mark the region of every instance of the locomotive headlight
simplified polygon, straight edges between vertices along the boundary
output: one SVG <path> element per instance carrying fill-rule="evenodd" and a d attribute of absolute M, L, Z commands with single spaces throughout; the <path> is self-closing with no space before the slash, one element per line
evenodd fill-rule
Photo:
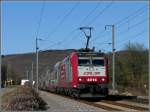
<path fill-rule="evenodd" d="M 78 85 L 73 85 L 74 88 L 78 87 L 76 86 Z"/>
<path fill-rule="evenodd" d="M 105 80 L 105 78 L 100 79 L 104 82 Z"/>
<path fill-rule="evenodd" d="M 97 81 L 97 78 L 95 78 L 95 81 Z"/>
<path fill-rule="evenodd" d="M 81 77 L 80 79 L 79 77 L 79 81 L 82 81 Z"/>
<path fill-rule="evenodd" d="M 92 78 L 90 78 L 90 81 L 92 81 Z"/>
<path fill-rule="evenodd" d="M 87 81 L 90 81 L 88 77 Z"/>

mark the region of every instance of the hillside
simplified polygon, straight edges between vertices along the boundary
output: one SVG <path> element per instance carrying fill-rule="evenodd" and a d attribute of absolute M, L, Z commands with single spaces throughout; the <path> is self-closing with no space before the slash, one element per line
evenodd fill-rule
<path fill-rule="evenodd" d="M 31 73 L 31 72 L 32 61 L 34 64 L 34 76 L 35 74 L 35 61 L 36 57 L 35 53 L 28 53 L 24 54 L 20 54 L 10 55 L 3 56 L 2 60 L 2 64 L 8 67 L 9 69 L 9 73 L 10 71 L 9 76 L 11 77 L 15 77 L 16 75 L 22 78 L 26 78 L 27 76 L 26 77 L 26 72 L 27 70 L 31 71 L 29 73 L 29 78 Z M 61 60 L 73 51 L 74 51 L 73 49 L 69 49 L 67 50 L 52 50 L 44 51 L 39 53 L 39 75 L 43 72 L 47 70 L 48 69 L 52 70 L 53 66 L 56 62 Z"/>
<path fill-rule="evenodd" d="M 129 51 L 125 50 L 127 51 L 120 51 L 116 52 L 116 69 L 115 67 L 116 75 L 116 86 L 120 91 L 124 91 L 129 90 L 133 92 L 131 93 L 138 94 L 143 94 L 147 95 L 147 90 L 148 88 L 144 86 L 145 84 L 148 85 L 148 52 L 147 50 L 139 51 Z M 2 63 L 3 67 L 5 64 L 5 71 L 1 73 L 3 74 L 7 74 L 8 76 L 8 80 L 11 76 L 11 80 L 13 77 L 13 80 L 18 81 L 18 79 L 20 79 L 27 78 L 27 70 L 29 71 L 28 76 L 28 78 L 32 78 L 31 77 L 31 70 L 32 62 L 34 62 L 34 75 L 33 80 L 36 80 L 36 66 L 35 62 L 36 57 L 35 53 L 25 53 L 27 54 L 22 54 L 8 55 L 3 57 L 2 59 Z M 56 63 L 56 62 L 60 61 L 65 57 L 69 55 L 75 49 L 68 49 L 66 50 L 52 50 L 44 51 L 39 53 L 39 79 L 46 76 L 47 70 L 53 71 L 52 70 L 53 68 Z M 112 73 L 112 54 L 110 53 L 107 54 L 109 65 L 110 87 L 111 87 Z M 7 79 L 3 78 L 1 79 L 5 80 Z M 8 74 L 7 72 L 8 70 Z"/>

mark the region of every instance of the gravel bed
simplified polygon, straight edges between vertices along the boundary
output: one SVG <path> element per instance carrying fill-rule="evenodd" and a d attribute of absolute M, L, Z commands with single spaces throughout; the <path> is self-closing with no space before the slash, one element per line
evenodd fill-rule
<path fill-rule="evenodd" d="M 41 91 L 40 94 L 40 95 L 45 101 L 48 105 L 48 110 L 46 111 L 51 112 L 101 112 L 106 110 L 103 109 L 99 109 L 101 108 L 96 107 L 86 104 L 70 99 L 57 95 L 50 93 Z M 91 103 L 93 103 L 92 101 Z"/>

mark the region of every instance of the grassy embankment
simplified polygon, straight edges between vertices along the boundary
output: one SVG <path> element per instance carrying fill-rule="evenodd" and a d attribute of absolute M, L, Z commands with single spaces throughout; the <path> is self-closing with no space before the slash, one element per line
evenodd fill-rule
<path fill-rule="evenodd" d="M 42 110 L 46 109 L 46 104 L 41 98 L 37 92 L 35 90 L 28 86 L 19 86 L 17 87 L 11 91 L 7 93 L 5 93 L 2 97 L 2 108 L 3 110 L 12 111 L 35 111 Z"/>

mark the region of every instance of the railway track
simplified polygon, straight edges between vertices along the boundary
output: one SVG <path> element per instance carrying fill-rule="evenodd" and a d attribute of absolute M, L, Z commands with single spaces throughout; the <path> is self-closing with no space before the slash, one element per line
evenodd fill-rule
<path fill-rule="evenodd" d="M 139 106 L 135 106 L 124 103 L 120 103 L 112 101 L 108 101 L 104 100 L 102 101 L 100 101 L 108 104 L 110 104 L 115 105 L 127 108 L 140 111 L 148 111 L 148 108 L 143 107 Z"/>
<path fill-rule="evenodd" d="M 108 100 L 104 100 L 93 102 L 82 99 L 76 99 L 72 97 L 60 94 L 52 93 L 53 94 L 64 97 L 65 98 L 66 98 L 77 101 L 78 102 L 86 104 L 92 106 L 97 107 L 103 109 L 107 111 L 129 111 L 127 112 L 135 111 L 142 112 L 140 111 L 144 112 L 146 111 L 148 112 L 148 108 L 140 106 L 130 105 L 126 103 L 121 103 L 114 101 Z"/>
<path fill-rule="evenodd" d="M 143 107 L 139 106 L 135 106 L 123 103 L 119 103 L 115 101 L 101 100 L 103 101 L 95 102 L 91 102 L 83 100 L 77 100 L 77 101 L 88 104 L 89 105 L 95 106 L 96 107 L 101 108 L 108 111 L 131 111 L 129 112 L 134 111 L 140 111 L 138 112 L 144 111 L 148 111 L 148 108 Z"/>

